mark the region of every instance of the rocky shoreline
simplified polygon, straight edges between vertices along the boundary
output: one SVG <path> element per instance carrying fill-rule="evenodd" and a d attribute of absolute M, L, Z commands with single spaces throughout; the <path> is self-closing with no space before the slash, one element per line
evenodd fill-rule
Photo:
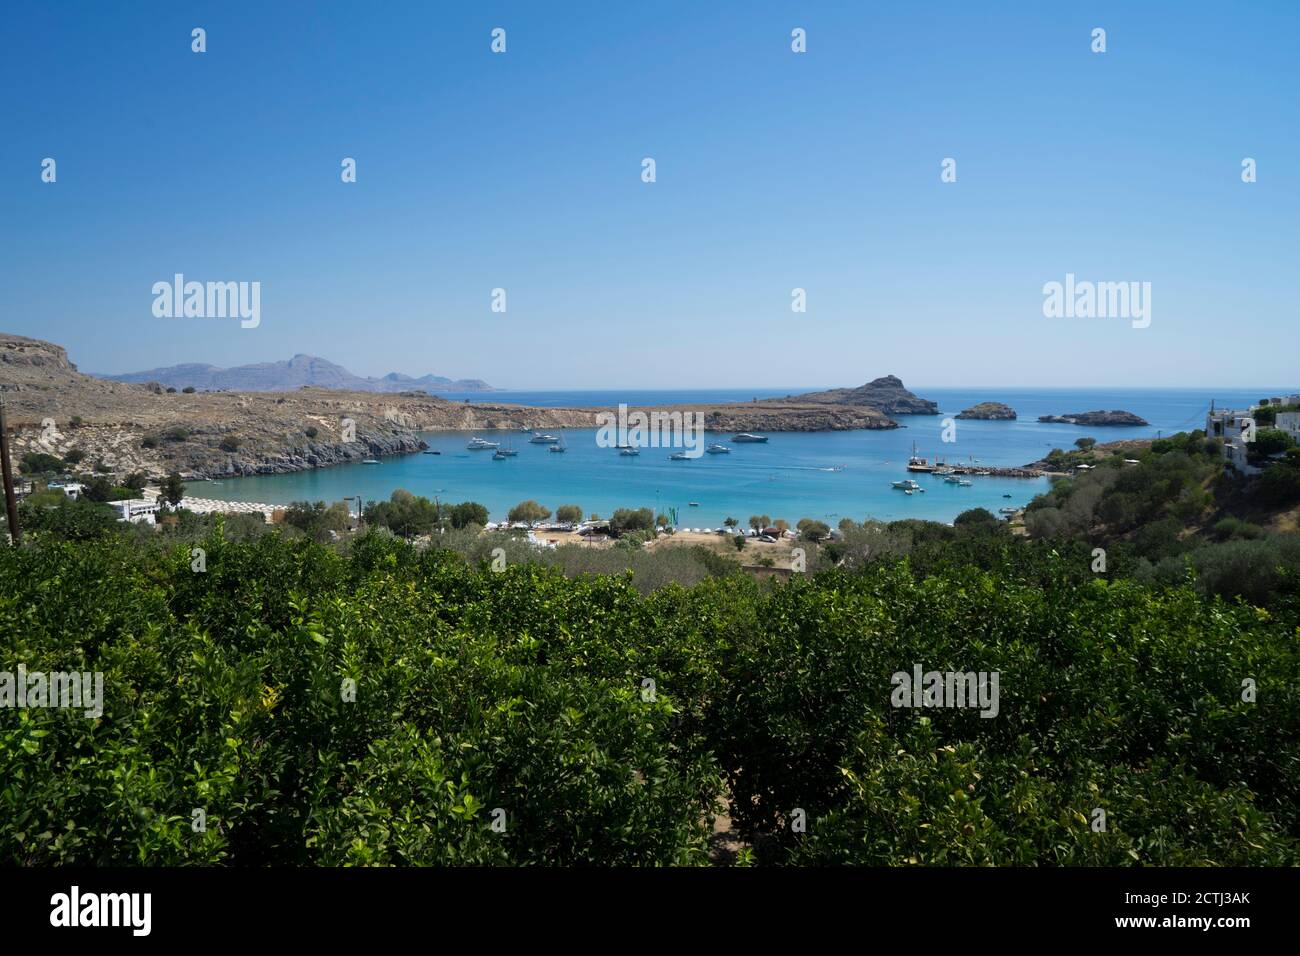
<path fill-rule="evenodd" d="M 173 472 L 195 479 L 280 474 L 419 451 L 427 447 L 419 433 L 437 431 L 555 430 L 598 427 L 597 415 L 611 408 L 543 408 L 492 402 L 451 401 L 418 391 L 379 393 L 307 387 L 285 392 L 183 392 L 154 383 L 124 383 L 80 374 L 60 345 L 0 332 L 0 389 L 6 401 L 16 455 L 37 451 L 62 458 L 74 451 L 82 456 L 81 470 L 121 476 L 139 471 L 154 479 Z M 751 402 L 645 408 L 644 413 L 696 412 L 704 416 L 705 430 L 712 433 L 889 429 L 901 427 L 883 409 L 862 401 L 876 401 L 898 414 L 937 413 L 937 406 L 906 391 L 896 377 L 886 376 L 861 387 Z"/>

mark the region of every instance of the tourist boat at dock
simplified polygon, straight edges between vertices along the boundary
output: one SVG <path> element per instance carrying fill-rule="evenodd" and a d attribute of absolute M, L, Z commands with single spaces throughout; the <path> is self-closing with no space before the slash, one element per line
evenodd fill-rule
<path fill-rule="evenodd" d="M 909 459 L 906 467 L 908 471 L 929 473 L 935 471 L 935 466 L 929 463 L 927 459 L 918 455 L 915 441 L 912 447 L 912 453 Z"/>

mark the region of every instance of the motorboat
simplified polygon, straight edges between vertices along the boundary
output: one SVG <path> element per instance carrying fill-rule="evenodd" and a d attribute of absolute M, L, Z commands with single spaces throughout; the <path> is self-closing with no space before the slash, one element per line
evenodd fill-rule
<path fill-rule="evenodd" d="M 371 458 L 362 460 L 362 464 L 367 464 L 376 465 L 381 464 L 379 460 Z"/>
<path fill-rule="evenodd" d="M 499 447 L 499 443 L 485 440 L 476 436 L 471 439 L 467 446 L 467 450 L 475 451 L 478 450 L 491 450 Z"/>
<path fill-rule="evenodd" d="M 619 449 L 619 454 L 622 456 L 635 456 L 640 454 L 638 449 L 631 447 L 623 447 Z"/>
<path fill-rule="evenodd" d="M 730 449 L 724 445 L 716 443 L 709 445 L 706 449 L 706 453 L 715 455 L 720 454 L 730 454 Z"/>
<path fill-rule="evenodd" d="M 891 482 L 893 489 L 903 490 L 910 494 L 913 491 L 920 488 L 919 483 L 912 479 L 906 479 L 898 481 Z"/>
<path fill-rule="evenodd" d="M 765 443 L 769 440 L 767 436 L 758 435 L 750 433 L 740 433 L 732 436 L 731 440 L 735 443 Z"/>
<path fill-rule="evenodd" d="M 678 451 L 669 456 L 670 460 L 680 461 L 683 460 L 690 460 L 690 456 L 684 451 Z"/>
<path fill-rule="evenodd" d="M 553 444 L 558 443 L 561 439 L 557 436 L 549 434 L 538 433 L 534 433 L 528 442 L 538 444 Z"/>

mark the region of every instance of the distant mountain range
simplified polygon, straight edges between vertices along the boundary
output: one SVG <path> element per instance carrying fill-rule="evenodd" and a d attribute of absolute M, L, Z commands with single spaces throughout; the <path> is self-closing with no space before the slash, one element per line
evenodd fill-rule
<path fill-rule="evenodd" d="M 95 376 L 103 379 L 127 383 L 155 382 L 179 389 L 190 387 L 206 391 L 287 391 L 309 386 L 332 389 L 379 392 L 425 391 L 432 392 L 491 391 L 493 387 L 479 379 L 456 380 L 434 375 L 425 375 L 418 378 L 394 372 L 379 378 L 357 376 L 342 366 L 318 357 L 300 354 L 287 361 L 266 362 L 226 368 L 200 363 L 189 363 L 125 374 Z"/>

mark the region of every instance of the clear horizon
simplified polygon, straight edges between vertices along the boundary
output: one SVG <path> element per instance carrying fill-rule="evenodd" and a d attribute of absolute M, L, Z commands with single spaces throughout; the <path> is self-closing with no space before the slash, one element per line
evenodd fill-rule
<path fill-rule="evenodd" d="M 199 361 L 227 368 L 312 353 L 364 377 L 401 373 L 481 380 L 508 391 L 745 388 L 773 374 L 849 388 L 890 373 L 904 381 L 962 381 L 965 388 L 1253 388 L 1294 375 L 1294 298 L 1300 194 L 1288 186 L 1300 142 L 1293 109 L 1300 92 L 1300 5 L 1265 2 L 1135 10 L 1114 2 L 1082 10 L 1014 2 L 989 11 L 944 1 L 919 9 L 806 9 L 775 3 L 704 10 L 678 2 L 625 10 L 578 2 L 558 13 L 515 2 L 481 8 L 394 3 L 364 16 L 342 2 L 298 10 L 238 2 L 196 11 L 149 3 L 118 8 L 80 2 L 12 9 L 0 46 L 0 101 L 9 120 L 0 154 L 0 211 L 18 227 L 1 235 L 11 332 L 62 344 L 79 367 L 110 375 Z M 197 282 L 260 282 L 260 320 L 156 317 L 152 287 L 179 272 Z M 1150 282 L 1147 318 L 1046 317 L 1046 285 Z M 791 51 L 793 28 L 807 30 L 807 53 Z M 792 289 L 806 289 L 807 312 L 791 312 Z M 490 51 L 495 27 L 507 30 L 507 52 Z M 507 290 L 507 312 L 490 311 L 495 288 Z M 343 159 L 356 159 L 357 182 L 341 181 Z M 193 28 L 206 29 L 206 52 L 191 51 Z M 643 158 L 656 160 L 656 182 L 642 182 Z M 1106 29 L 1106 52 L 1091 50 L 1093 29 Z M 956 160 L 956 182 L 940 181 L 945 159 Z M 44 159 L 57 161 L 57 180 L 42 182 Z M 1257 163 L 1257 182 L 1242 182 L 1245 159 Z"/>

